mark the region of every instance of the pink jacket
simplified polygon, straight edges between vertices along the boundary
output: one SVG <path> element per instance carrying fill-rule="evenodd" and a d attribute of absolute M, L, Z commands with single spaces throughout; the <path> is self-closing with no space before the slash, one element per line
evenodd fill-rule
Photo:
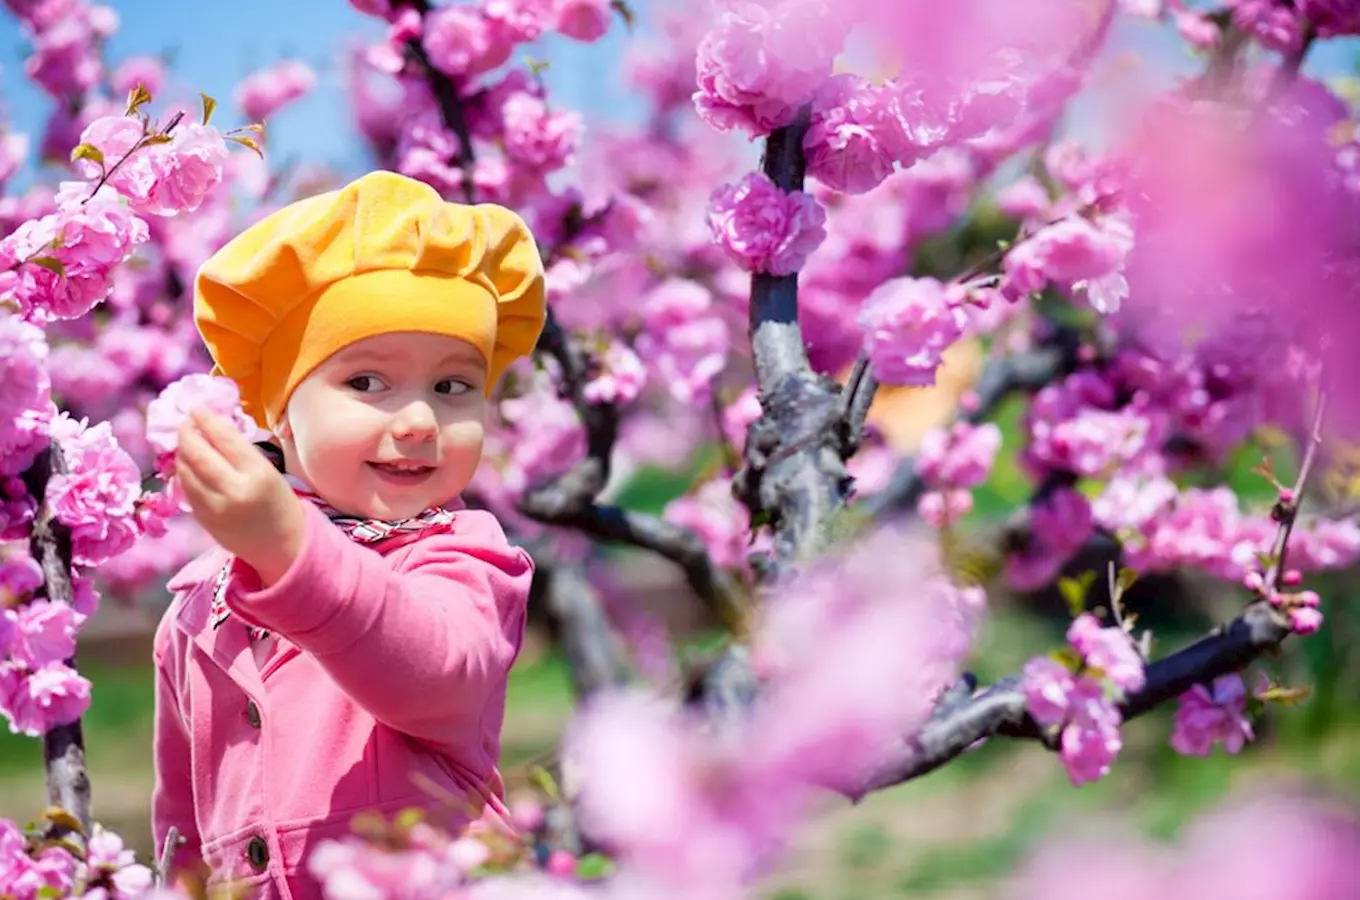
<path fill-rule="evenodd" d="M 363 809 L 389 813 L 407 806 L 434 806 L 423 779 L 481 809 L 484 820 L 504 821 L 503 787 L 497 765 L 508 672 L 520 649 L 533 564 L 525 551 L 509 545 L 497 521 L 485 511 L 460 511 L 450 533 L 397 537 L 376 546 L 355 544 L 310 504 L 300 555 L 280 582 L 262 591 L 252 570 L 240 563 L 227 603 L 235 614 L 276 634 L 272 653 L 258 665 L 242 622 L 233 619 L 215 629 L 207 622 L 214 577 L 229 558 L 217 549 L 187 565 L 168 585 L 176 594 L 156 633 L 154 655 L 157 671 L 153 832 L 159 849 L 171 824 L 188 840 L 176 853 L 175 869 L 186 869 L 202 859 L 212 871 L 210 883 L 236 882 L 264 900 L 309 900 L 321 897 L 320 884 L 306 872 L 306 858 L 319 840 L 348 834 L 352 816 Z"/>

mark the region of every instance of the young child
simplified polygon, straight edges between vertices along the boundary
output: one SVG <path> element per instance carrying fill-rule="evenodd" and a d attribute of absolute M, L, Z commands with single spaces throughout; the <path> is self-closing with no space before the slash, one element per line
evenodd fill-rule
<path fill-rule="evenodd" d="M 502 207 L 452 205 L 423 183 L 378 171 L 336 191 L 302 200 L 264 218 L 222 248 L 200 269 L 195 286 L 195 320 L 219 372 L 239 385 L 245 410 L 277 439 L 288 476 L 223 419 L 195 410 L 181 430 L 176 469 L 194 516 L 220 547 L 184 568 L 168 585 L 175 595 L 155 636 L 157 676 L 153 832 L 159 849 L 172 825 L 186 839 L 174 856 L 176 872 L 207 864 L 211 883 L 233 882 L 250 897 L 309 900 L 322 894 L 306 863 L 318 840 L 348 835 L 353 815 L 370 809 L 387 815 L 407 806 L 442 807 L 454 796 L 468 812 L 452 825 L 504 823 L 503 787 L 497 766 L 508 672 L 521 646 L 532 565 L 488 513 L 464 509 L 458 499 L 480 461 L 488 394 L 509 363 L 532 350 L 545 319 L 543 272 L 536 245 L 521 219 Z"/>

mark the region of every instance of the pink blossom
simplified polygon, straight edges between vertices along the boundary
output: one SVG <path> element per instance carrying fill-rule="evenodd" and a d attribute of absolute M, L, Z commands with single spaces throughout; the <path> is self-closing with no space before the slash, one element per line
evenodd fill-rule
<path fill-rule="evenodd" d="M 578 41 L 593 42 L 604 36 L 608 29 L 613 12 L 609 0 L 555 0 L 555 29 L 561 33 Z"/>
<path fill-rule="evenodd" d="M 1037 589 L 1051 582 L 1074 552 L 1078 550 L 1092 532 L 1094 524 L 1090 505 L 1086 498 L 1075 490 L 1063 487 L 1053 491 L 1032 507 L 1026 544 L 1021 550 L 1007 557 L 1006 570 L 1011 585 L 1023 590 Z"/>
<path fill-rule="evenodd" d="M 497 68 L 509 59 L 513 44 L 500 30 L 494 28 L 480 8 L 467 4 L 445 4 L 435 9 L 424 17 L 423 46 L 435 67 L 445 74 L 455 78 L 464 78 Z"/>
<path fill-rule="evenodd" d="M 1145 682 L 1144 662 L 1128 634 L 1118 627 L 1101 627 L 1094 615 L 1083 613 L 1075 618 L 1067 632 L 1068 641 L 1084 658 L 1088 666 L 1098 670 L 1117 687 L 1124 691 L 1136 691 L 1141 689 Z"/>
<path fill-rule="evenodd" d="M 1071 710 L 1071 697 L 1076 687 L 1076 680 L 1068 668 L 1050 657 L 1035 657 L 1028 661 L 1022 669 L 1021 686 L 1026 698 L 1026 708 L 1037 723 L 1046 727 L 1057 725 L 1065 721 Z"/>
<path fill-rule="evenodd" d="M 1304 17 L 1315 26 L 1320 36 L 1325 37 L 1360 34 L 1360 12 L 1350 0 L 1299 0 L 1297 6 Z"/>
<path fill-rule="evenodd" d="M 457 887 L 463 881 L 457 871 L 423 848 L 408 850 L 390 850 L 353 837 L 320 841 L 307 860 L 307 867 L 312 876 L 321 882 L 325 896 L 334 900 L 359 900 L 377 897 L 438 897 Z"/>
<path fill-rule="evenodd" d="M 14 316 L 0 313 L 0 457 L 6 456 L 10 438 L 7 432 L 13 427 L 10 423 L 25 411 L 46 405 L 50 396 L 50 384 L 45 365 L 50 351 L 42 329 Z"/>
<path fill-rule="evenodd" d="M 79 565 L 96 565 L 128 549 L 137 537 L 136 504 L 141 492 L 141 473 L 135 463 L 115 441 L 108 422 L 89 427 L 84 419 L 78 422 L 62 414 L 52 424 L 52 437 L 62 445 L 68 468 L 67 473 L 54 475 L 48 485 L 47 501 L 52 507 L 56 518 L 71 529 L 74 561 Z"/>
<path fill-rule="evenodd" d="M 928 482 L 962 488 L 971 488 L 983 483 L 989 475 L 1001 446 L 1002 436 L 999 427 L 993 423 L 975 425 L 960 420 L 951 426 L 932 429 L 923 436 L 917 450 L 915 462 L 917 473 Z"/>
<path fill-rule="evenodd" d="M 1233 8 L 1233 21 L 1240 28 L 1256 37 L 1266 48 L 1281 52 L 1292 52 L 1302 41 L 1303 23 L 1298 11 L 1274 0 L 1233 0 L 1228 5 Z"/>
<path fill-rule="evenodd" d="M 762 411 L 758 392 L 754 386 L 747 388 L 730 404 L 723 410 L 722 421 L 723 434 L 736 452 L 744 453 L 748 427 L 759 418 Z"/>
<path fill-rule="evenodd" d="M 806 264 L 807 258 L 825 239 L 825 212 L 812 196 L 801 191 L 785 192 L 762 173 L 752 171 L 735 184 L 724 184 L 710 194 L 707 221 L 712 238 L 738 266 L 747 271 L 786 275 L 796 272 Z"/>
<path fill-rule="evenodd" d="M 586 448 L 584 431 L 571 404 L 545 386 L 501 401 L 501 413 L 515 438 L 510 448 L 508 462 L 502 474 L 505 488 L 514 496 L 565 472 L 584 457 Z"/>
<path fill-rule="evenodd" d="M 819 90 L 813 102 L 809 127 L 802 141 L 810 175 L 835 190 L 848 193 L 863 193 L 876 187 L 893 171 L 894 157 L 875 130 L 881 117 L 879 94 L 873 86 L 858 76 L 844 74 L 832 76 Z"/>
<path fill-rule="evenodd" d="M 1007 276 L 1020 292 L 1025 293 L 1039 291 L 1050 280 L 1066 286 L 1077 282 L 1099 280 L 1119 269 L 1132 244 L 1131 238 L 1110 219 L 1098 226 L 1083 217 L 1071 216 L 1043 227 L 1029 237 L 1021 241 L 1005 256 L 1004 268 Z"/>
<path fill-rule="evenodd" d="M 582 118 L 577 113 L 549 110 L 544 99 L 520 91 L 510 96 L 501 107 L 506 152 L 511 158 L 545 172 L 558 169 L 572 162 L 583 128 Z"/>
<path fill-rule="evenodd" d="M 641 361 L 631 348 L 621 342 L 610 342 L 600 361 L 600 369 L 584 387 L 584 396 L 590 403 L 610 403 L 625 404 L 630 403 L 638 397 L 646 381 L 646 371 Z"/>
<path fill-rule="evenodd" d="M 1093 679 L 1079 679 L 1071 697 L 1072 713 L 1067 725 L 1063 728 L 1060 740 L 1059 754 L 1072 784 L 1078 786 L 1104 778 L 1122 747 L 1120 731 L 1122 716 L 1117 707 L 1106 697 L 1100 684 Z"/>
<path fill-rule="evenodd" d="M 905 385 L 930 385 L 935 383 L 935 374 L 942 361 L 942 354 L 962 336 L 967 323 L 966 316 L 953 300 L 947 287 L 935 278 L 898 277 L 883 283 L 865 300 L 859 315 L 859 323 L 865 332 L 865 348 L 877 379 L 886 384 Z"/>
<path fill-rule="evenodd" d="M 1052 201 L 1047 190 L 1043 185 L 1031 176 L 1023 176 L 998 192 L 996 200 L 999 209 L 1006 214 L 1017 218 L 1024 219 L 1041 216 L 1047 212 Z"/>
<path fill-rule="evenodd" d="M 150 56 L 132 56 L 124 59 L 111 75 L 110 83 L 114 93 L 124 97 L 139 85 L 153 96 L 159 95 L 166 76 L 163 63 L 158 58 Z"/>
<path fill-rule="evenodd" d="M 45 583 L 45 577 L 41 567 L 36 560 L 26 552 L 14 552 L 0 559 L 0 607 L 7 607 L 6 599 L 25 598 Z M 8 643 L 4 638 L 0 638 L 0 648 L 8 647 Z"/>
<path fill-rule="evenodd" d="M 83 715 L 90 703 L 90 682 L 63 663 L 53 663 L 27 674 L 12 663 L 0 663 L 0 711 L 9 719 L 11 732 L 36 737 L 58 725 L 69 724 Z"/>
<path fill-rule="evenodd" d="M 1312 634 L 1319 630 L 1323 622 L 1323 615 L 1320 610 L 1314 607 L 1305 607 L 1298 606 L 1290 608 L 1288 613 L 1292 630 L 1296 633 L 1302 635 Z"/>
<path fill-rule="evenodd" d="M 236 86 L 235 99 L 249 122 L 263 122 L 283 107 L 309 93 L 317 84 L 316 74 L 307 64 L 297 60 L 284 60 L 249 75 Z"/>
<path fill-rule="evenodd" d="M 642 299 L 643 330 L 637 338 L 637 352 L 648 361 L 657 378 L 677 401 L 684 404 L 701 404 L 707 401 L 714 381 L 725 368 L 731 348 L 731 333 L 713 303 L 711 293 L 697 282 L 675 278 L 660 283 Z"/>
<path fill-rule="evenodd" d="M 1179 697 L 1174 728 L 1170 741 L 1172 747 L 1183 755 L 1208 756 L 1216 743 L 1221 743 L 1228 753 L 1235 754 L 1254 736 L 1253 727 L 1246 713 L 1247 691 L 1239 673 L 1232 673 L 1214 679 L 1211 691 L 1202 684 L 1195 685 Z"/>
<path fill-rule="evenodd" d="M 1201 50 L 1211 50 L 1217 45 L 1221 37 L 1219 27 L 1211 20 L 1205 16 L 1185 10 L 1180 10 L 1175 13 L 1174 17 L 1178 32 L 1190 45 Z"/>
<path fill-rule="evenodd" d="M 178 429 L 192 410 L 203 407 L 221 417 L 244 436 L 253 439 L 258 427 L 245 413 L 241 406 L 239 388 L 231 379 L 203 374 L 190 374 L 170 384 L 148 404 L 146 412 L 146 439 L 156 454 L 156 468 L 164 474 L 172 474 L 173 455 L 178 448 Z"/>
<path fill-rule="evenodd" d="M 93 877 L 111 879 L 114 890 L 109 899 L 140 897 L 146 894 L 152 884 L 152 874 L 149 868 L 136 862 L 134 851 L 126 847 L 123 838 L 97 824 L 88 844 L 87 864 Z"/>
<path fill-rule="evenodd" d="M 66 604 L 45 600 L 34 600 L 20 607 L 15 614 L 15 626 L 12 659 L 33 671 L 52 663 L 63 662 L 73 657 L 76 643 L 76 630 L 80 623 L 77 613 Z"/>
<path fill-rule="evenodd" d="M 732 494 L 731 482 L 724 477 L 706 482 L 691 494 L 676 499 L 667 504 L 662 516 L 668 521 L 687 528 L 696 533 L 708 551 L 715 565 L 725 568 L 743 567 L 748 549 L 749 513 L 744 505 L 738 502 Z"/>
<path fill-rule="evenodd" d="M 171 143 L 155 147 L 160 151 L 151 158 L 156 172 L 156 182 L 144 211 L 155 215 L 170 216 L 197 210 L 207 195 L 221 182 L 228 152 L 222 135 L 213 127 L 192 123 L 183 123 L 175 129 Z"/>
<path fill-rule="evenodd" d="M 91 16 L 92 8 L 83 6 L 67 11 L 65 15 L 37 31 L 33 36 L 33 55 L 28 58 L 24 67 L 26 74 L 58 100 L 69 101 L 84 96 L 101 78 L 103 70 L 95 45 L 99 34 L 94 27 L 97 23 Z"/>
<path fill-rule="evenodd" d="M 830 72 L 832 60 L 839 50 L 846 30 L 826 5 L 816 0 L 788 0 L 765 7 L 755 3 L 729 3 L 716 24 L 698 45 L 697 69 L 699 90 L 693 96 L 700 115 L 716 130 L 743 128 L 756 137 L 789 123 L 797 107 L 808 100 Z"/>
<path fill-rule="evenodd" d="M 951 526 L 972 511 L 974 504 L 973 493 L 965 489 L 947 489 L 943 490 L 930 490 L 923 493 L 917 505 L 917 512 L 931 527 L 943 529 Z"/>

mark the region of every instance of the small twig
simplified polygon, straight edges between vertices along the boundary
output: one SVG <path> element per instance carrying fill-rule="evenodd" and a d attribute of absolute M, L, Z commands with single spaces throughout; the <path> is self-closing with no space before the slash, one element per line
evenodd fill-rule
<path fill-rule="evenodd" d="M 1267 590 L 1278 590 L 1286 570 L 1285 566 L 1289 539 L 1295 525 L 1304 490 L 1317 456 L 1317 450 L 1322 440 L 1322 426 L 1326 405 L 1326 393 L 1320 393 L 1313 420 L 1311 432 L 1298 475 L 1292 488 L 1288 499 L 1276 504 L 1275 512 L 1279 525 L 1270 556 L 1271 561 L 1263 580 Z"/>
<path fill-rule="evenodd" d="M 170 873 L 175 850 L 184 843 L 184 839 L 180 834 L 178 828 L 172 825 L 168 829 L 161 853 L 153 873 L 153 887 L 161 888 L 165 885 Z"/>
<path fill-rule="evenodd" d="M 465 203 L 475 203 L 475 192 L 473 176 L 475 158 L 471 135 L 463 102 L 457 85 L 446 75 L 433 65 L 419 39 L 414 37 L 406 43 L 406 52 L 419 66 L 433 93 L 444 123 L 457 137 L 459 144 L 458 160 L 462 170 L 462 190 Z M 423 21 L 430 11 L 428 0 L 406 0 L 409 5 L 419 13 Z"/>

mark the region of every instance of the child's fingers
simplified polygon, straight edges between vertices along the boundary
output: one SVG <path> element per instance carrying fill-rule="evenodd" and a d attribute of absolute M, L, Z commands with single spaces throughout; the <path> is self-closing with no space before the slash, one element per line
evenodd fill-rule
<path fill-rule="evenodd" d="M 222 492 L 226 491 L 236 474 L 234 469 L 191 421 L 186 421 L 181 427 L 179 433 L 179 445 L 176 457 L 177 471 L 189 471 L 203 487 Z"/>
<path fill-rule="evenodd" d="M 254 447 L 235 429 L 230 426 L 222 417 L 205 408 L 200 407 L 191 411 L 189 419 L 195 425 L 209 444 L 230 464 L 238 468 L 249 465 L 258 454 Z"/>

